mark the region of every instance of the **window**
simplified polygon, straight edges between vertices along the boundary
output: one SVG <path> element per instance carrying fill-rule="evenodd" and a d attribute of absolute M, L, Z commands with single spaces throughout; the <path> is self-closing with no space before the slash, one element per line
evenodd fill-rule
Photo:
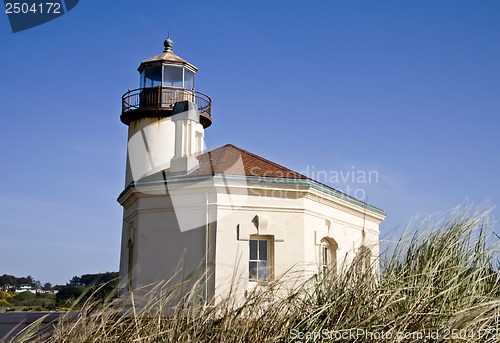
<path fill-rule="evenodd" d="M 177 87 L 182 88 L 183 86 L 183 69 L 182 67 L 172 66 L 165 66 L 164 68 L 163 81 L 163 86 Z"/>
<path fill-rule="evenodd" d="M 140 84 L 139 88 L 144 88 L 145 86 L 145 70 L 143 70 L 140 74 Z"/>
<path fill-rule="evenodd" d="M 191 90 L 194 89 L 194 73 L 186 69 L 184 71 L 184 88 L 187 89 Z"/>
<path fill-rule="evenodd" d="M 324 276 L 326 274 L 328 270 L 331 263 L 331 252 L 330 245 L 327 240 L 322 240 L 320 250 L 321 248 L 321 272 Z"/>
<path fill-rule="evenodd" d="M 337 261 L 336 251 L 338 247 L 337 243 L 331 238 L 322 238 L 320 245 L 320 271 L 322 275 L 326 275 L 328 271 L 336 272 L 337 266 Z"/>
<path fill-rule="evenodd" d="M 362 276 L 367 274 L 372 271 L 371 270 L 371 261 L 372 253 L 370 249 L 365 245 L 361 245 L 358 249 L 354 262 L 355 264 L 355 269 L 358 274 L 358 275 Z"/>
<path fill-rule="evenodd" d="M 271 261 L 270 257 L 271 255 L 270 251 L 271 247 L 271 240 L 264 238 L 252 238 L 249 242 L 249 281 L 265 281 L 270 279 L 271 275 Z"/>
<path fill-rule="evenodd" d="M 127 280 L 127 285 L 129 292 L 132 288 L 133 272 L 134 263 L 133 259 L 134 253 L 134 245 L 135 231 L 132 220 L 131 221 L 127 223 L 128 239 L 127 245 L 128 247 L 128 259 Z"/>
<path fill-rule="evenodd" d="M 162 71 L 161 67 L 152 67 L 154 68 L 149 68 L 145 69 L 145 87 L 152 87 L 161 86 L 162 72 Z"/>

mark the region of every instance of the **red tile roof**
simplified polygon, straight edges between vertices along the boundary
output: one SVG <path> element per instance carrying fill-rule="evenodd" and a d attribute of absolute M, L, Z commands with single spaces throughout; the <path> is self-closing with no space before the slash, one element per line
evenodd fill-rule
<path fill-rule="evenodd" d="M 235 146 L 231 144 L 228 144 L 198 156 L 199 164 L 199 168 L 188 175 L 213 175 L 220 174 L 237 175 L 280 178 L 303 179 L 310 179 L 299 173 Z"/>
<path fill-rule="evenodd" d="M 329 189 L 332 194 L 336 194 L 343 199 L 351 202 L 359 206 L 372 210 L 385 216 L 386 215 L 384 211 L 373 206 L 367 204 L 349 195 L 299 173 L 245 150 L 230 144 L 228 144 L 207 152 L 198 156 L 199 163 L 199 167 L 195 170 L 189 173 L 188 176 L 222 175 L 220 174 L 261 177 L 280 178 L 307 180 L 315 184 L 320 185 L 324 190 Z M 153 181 L 164 180 L 169 170 L 165 170 L 166 173 L 158 173 L 148 176 L 140 181 Z M 122 192 L 121 197 L 127 189 Z"/>

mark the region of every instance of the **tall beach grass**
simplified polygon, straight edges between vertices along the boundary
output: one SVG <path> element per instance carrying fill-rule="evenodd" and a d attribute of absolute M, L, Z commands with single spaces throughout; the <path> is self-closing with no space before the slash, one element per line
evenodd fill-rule
<path fill-rule="evenodd" d="M 497 257 L 497 238 L 492 233 L 487 211 L 479 213 L 468 210 L 457 210 L 436 221 L 430 219 L 409 225 L 400 239 L 387 245 L 383 253 L 373 261 L 375 273 L 361 265 L 362 261 L 355 262 L 344 271 L 320 277 L 316 276 L 291 290 L 286 288 L 287 280 L 294 275 L 285 275 L 254 292 L 247 295 L 243 302 L 235 302 L 232 294 L 214 304 L 201 302 L 203 290 L 202 277 L 196 282 L 188 281 L 184 284 L 172 284 L 168 280 L 157 286 L 151 299 L 139 306 L 140 299 L 133 297 L 103 304 L 92 301 L 92 297 L 83 304 L 82 309 L 63 319 L 56 325 L 50 337 L 36 337 L 36 323 L 15 338 L 15 342 L 41 341 L 54 342 L 256 342 L 323 341 L 358 342 L 496 342 L 500 340 L 496 330 L 500 325 L 500 281 Z M 186 284 L 191 290 L 185 293 Z M 176 306 L 170 307 L 175 298 Z"/>

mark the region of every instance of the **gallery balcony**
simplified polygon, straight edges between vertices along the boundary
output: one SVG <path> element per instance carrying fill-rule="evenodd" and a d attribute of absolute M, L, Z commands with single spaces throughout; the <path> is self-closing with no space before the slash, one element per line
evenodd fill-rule
<path fill-rule="evenodd" d="M 158 86 L 154 87 L 134 89 L 129 91 L 122 96 L 122 113 L 120 118 L 123 123 L 128 125 L 133 120 L 149 117 L 168 117 L 172 115 L 172 110 L 175 103 L 181 101 L 191 101 L 197 105 L 200 116 L 200 122 L 205 129 L 210 126 L 212 122 L 211 113 L 211 98 L 207 95 L 197 91 L 182 88 L 165 86 Z"/>

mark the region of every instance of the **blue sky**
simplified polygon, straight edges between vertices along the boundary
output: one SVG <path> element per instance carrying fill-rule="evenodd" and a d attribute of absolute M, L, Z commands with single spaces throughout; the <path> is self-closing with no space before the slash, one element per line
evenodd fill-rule
<path fill-rule="evenodd" d="M 0 274 L 31 275 L 43 282 L 64 283 L 74 275 L 118 270 L 122 210 L 116 200 L 124 185 L 127 129 L 119 120 L 121 94 L 138 86 L 139 76 L 136 69 L 141 61 L 162 52 L 162 43 L 170 29 L 175 53 L 198 66 L 197 89 L 213 97 L 213 124 L 205 133 L 209 148 L 231 143 L 298 171 L 325 172 L 330 176 L 375 171 L 377 176 L 368 182 L 331 183 L 334 187 L 368 196 L 368 202 L 386 210 L 388 217 L 381 227 L 382 237 L 389 237 L 416 214 L 425 215 L 450 209 L 467 201 L 476 205 L 494 206 L 500 202 L 500 162 L 498 158 L 500 115 L 500 3 L 496 1 L 431 0 L 259 1 L 190 1 L 140 0 L 112 1 L 82 0 L 72 11 L 53 21 L 33 29 L 12 34 L 5 14 L 0 13 L 0 116 L 3 123 L 0 138 L 1 176 L 0 201 Z"/>

